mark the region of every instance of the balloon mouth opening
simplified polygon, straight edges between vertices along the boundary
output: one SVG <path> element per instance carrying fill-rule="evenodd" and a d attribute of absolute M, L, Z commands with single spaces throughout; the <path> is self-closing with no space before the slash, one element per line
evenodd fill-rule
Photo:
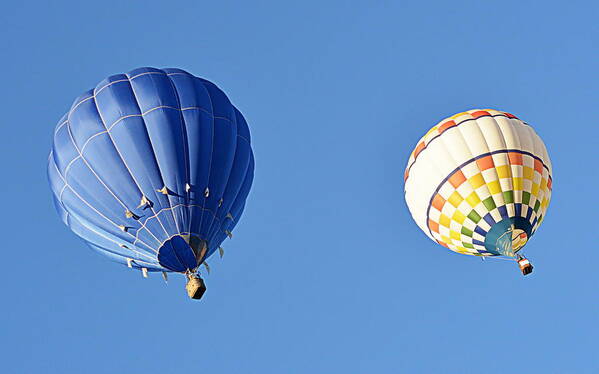
<path fill-rule="evenodd" d="M 521 217 L 512 217 L 500 221 L 492 226 L 485 238 L 485 246 L 488 251 L 498 255 L 510 257 L 515 257 L 517 252 L 522 249 L 529 239 L 532 234 L 532 226 L 529 221 Z"/>
<path fill-rule="evenodd" d="M 185 235 L 179 234 L 170 238 L 163 243 L 159 249 L 157 258 L 160 265 L 169 270 L 182 273 L 195 270 L 203 260 L 206 253 L 207 246 L 205 241 L 194 235 Z"/>
<path fill-rule="evenodd" d="M 528 240 L 528 236 L 524 230 L 518 229 L 514 229 L 512 232 L 512 248 L 516 251 L 520 249 L 526 244 Z"/>

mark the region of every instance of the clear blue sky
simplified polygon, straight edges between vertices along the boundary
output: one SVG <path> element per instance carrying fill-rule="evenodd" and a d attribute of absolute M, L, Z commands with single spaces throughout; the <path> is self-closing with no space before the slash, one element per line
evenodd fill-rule
<path fill-rule="evenodd" d="M 0 346 L 1 372 L 10 373 L 475 373 L 598 373 L 597 340 L 599 333 L 597 210 L 599 115 L 597 2 L 460 1 L 400 2 L 258 2 L 102 1 L 86 2 L 5 2 L 0 15 L 2 46 L 0 98 L 2 105 L 0 151 L 3 199 Z M 173 276 L 167 286 L 158 275 L 145 280 L 137 273 L 97 255 L 66 229 L 53 210 L 45 169 L 53 128 L 75 97 L 108 75 L 129 71 L 137 66 L 179 67 L 218 83 L 250 123 L 256 160 L 255 182 L 234 240 L 225 242 L 225 259 L 212 258 L 207 293 L 200 303 L 186 299 L 183 277 Z M 421 135 L 443 117 L 478 106 L 510 111 L 533 125 L 549 148 L 554 174 L 553 198 L 546 221 L 526 248 L 536 272 L 524 279 L 514 264 L 453 254 L 429 240 L 412 221 L 403 198 L 403 171 L 412 148 Z"/>

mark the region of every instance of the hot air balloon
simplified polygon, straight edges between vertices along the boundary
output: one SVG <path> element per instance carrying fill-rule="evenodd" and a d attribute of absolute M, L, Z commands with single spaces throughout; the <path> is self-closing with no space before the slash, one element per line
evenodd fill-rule
<path fill-rule="evenodd" d="M 532 271 L 532 265 L 520 252 L 545 218 L 551 195 L 552 185 L 552 167 L 545 145 L 531 126 L 509 113 L 489 109 L 483 110 L 476 109 L 460 113 L 445 119 L 428 131 L 417 144 L 410 156 L 404 176 L 406 201 L 413 218 L 421 229 L 435 242 L 455 252 L 468 255 L 487 257 L 509 258 L 517 261 L 524 276 Z"/>
<path fill-rule="evenodd" d="M 166 279 L 167 272 L 184 273 L 188 280 L 186 287 L 190 297 L 200 299 L 206 288 L 199 274 L 199 266 L 209 257 L 217 250 L 222 254 L 221 244 L 232 232 L 242 214 L 253 179 L 254 163 L 248 126 L 243 116 L 215 84 L 179 69 L 158 69 L 144 67 L 130 72 L 111 76 L 77 98 L 55 128 L 52 147 L 48 161 L 48 176 L 56 209 L 65 224 L 92 248 L 118 262 L 142 271 L 145 278 L 149 272 L 161 272 Z"/>

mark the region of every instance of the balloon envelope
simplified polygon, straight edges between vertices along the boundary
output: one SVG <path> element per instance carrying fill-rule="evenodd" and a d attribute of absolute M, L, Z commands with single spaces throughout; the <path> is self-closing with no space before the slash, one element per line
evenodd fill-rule
<path fill-rule="evenodd" d="M 194 269 L 215 251 L 226 237 L 230 236 L 242 213 L 253 179 L 254 165 L 249 129 L 243 116 L 215 84 L 178 69 L 139 68 L 128 73 L 111 76 L 77 98 L 56 127 L 48 165 L 48 174 L 56 208 L 63 221 L 90 246 L 115 260 L 133 267 L 157 271 L 183 272 Z"/>
<path fill-rule="evenodd" d="M 442 121 L 431 129 L 418 143 L 411 155 L 404 175 L 405 185 L 405 198 L 410 211 L 417 224 L 431 239 L 453 251 L 464 254 L 479 256 L 503 256 L 514 257 L 536 231 L 544 218 L 550 201 L 552 185 L 552 172 L 551 163 L 545 146 L 532 127 L 509 113 L 489 109 L 483 110 L 476 109 L 457 114 Z"/>

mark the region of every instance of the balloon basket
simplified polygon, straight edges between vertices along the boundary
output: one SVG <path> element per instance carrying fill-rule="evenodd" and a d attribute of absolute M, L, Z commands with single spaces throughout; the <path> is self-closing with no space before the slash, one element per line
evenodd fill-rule
<path fill-rule="evenodd" d="M 188 295 L 191 299 L 195 299 L 197 300 L 201 299 L 206 290 L 206 287 L 203 279 L 196 275 L 188 276 L 188 280 L 185 287 Z"/>

